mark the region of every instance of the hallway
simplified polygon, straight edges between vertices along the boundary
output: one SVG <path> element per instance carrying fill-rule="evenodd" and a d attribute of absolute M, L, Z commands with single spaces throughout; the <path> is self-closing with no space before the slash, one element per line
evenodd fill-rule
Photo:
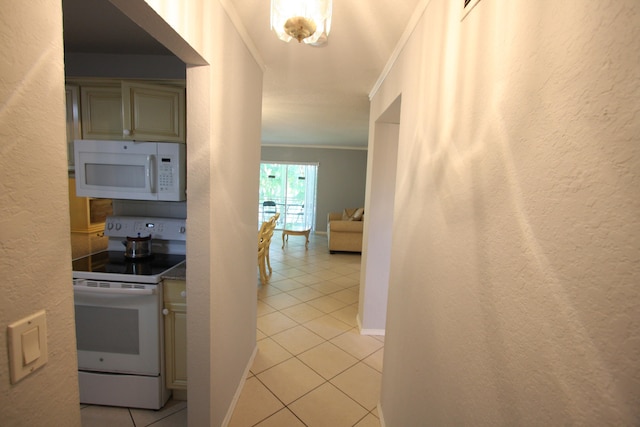
<path fill-rule="evenodd" d="M 359 335 L 356 320 L 359 293 L 360 255 L 348 253 L 328 254 L 326 235 L 314 235 L 310 236 L 309 249 L 305 250 L 303 237 L 291 236 L 282 250 L 281 232 L 275 231 L 270 250 L 273 275 L 268 285 L 258 287 L 258 312 L 257 329 L 258 351 L 230 423 L 231 427 L 303 426 L 360 427 L 380 425 L 377 409 L 380 387 L 384 338 Z"/>
<path fill-rule="evenodd" d="M 304 249 L 304 236 L 290 236 L 287 245 L 282 249 L 282 233 L 275 231 L 270 251 L 273 274 L 268 285 L 261 286 L 258 274 L 257 339 L 258 351 L 230 423 L 229 427 L 353 427 L 380 427 L 377 406 L 380 390 L 384 337 L 360 336 L 356 322 L 359 293 L 360 255 L 351 253 L 328 254 L 326 235 L 311 235 L 308 250 Z M 82 405 L 82 423 L 83 427 L 132 426 L 183 427 L 187 425 L 187 402 L 171 400 L 159 411 L 89 405 Z"/>

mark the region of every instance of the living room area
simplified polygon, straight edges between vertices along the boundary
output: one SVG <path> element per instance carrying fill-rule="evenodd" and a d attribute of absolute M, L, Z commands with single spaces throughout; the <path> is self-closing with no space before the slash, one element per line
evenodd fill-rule
<path fill-rule="evenodd" d="M 261 149 L 261 162 L 266 163 L 291 164 L 312 164 L 317 165 L 317 174 L 315 194 L 315 211 L 309 216 L 314 218 L 309 225 L 312 234 L 318 233 L 323 234 L 327 231 L 327 217 L 330 212 L 342 212 L 346 208 L 356 208 L 364 206 L 366 181 L 367 157 L 367 147 L 335 148 L 327 147 L 275 146 L 263 145 Z M 281 215 L 277 229 L 281 229 L 286 218 L 285 213 L 292 210 L 283 211 L 283 206 L 279 205 L 274 211 L 279 212 Z M 260 210 L 258 218 L 259 225 L 271 216 L 270 212 L 264 215 Z M 256 204 L 262 210 L 263 201 L 260 197 Z"/>

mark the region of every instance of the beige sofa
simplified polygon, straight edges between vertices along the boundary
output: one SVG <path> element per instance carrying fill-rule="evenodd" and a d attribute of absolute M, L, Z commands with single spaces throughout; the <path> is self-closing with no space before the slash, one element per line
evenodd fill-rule
<path fill-rule="evenodd" d="M 329 252 L 333 253 L 337 251 L 356 252 L 362 252 L 363 225 L 364 223 L 364 208 L 353 208 L 351 209 L 346 209 L 342 212 L 332 212 L 328 214 L 327 231 Z"/>

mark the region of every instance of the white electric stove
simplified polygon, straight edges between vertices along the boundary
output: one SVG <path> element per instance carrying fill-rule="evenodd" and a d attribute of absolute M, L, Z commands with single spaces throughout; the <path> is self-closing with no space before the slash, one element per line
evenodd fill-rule
<path fill-rule="evenodd" d="M 141 217 L 112 216 L 107 218 L 105 225 L 105 234 L 108 238 L 107 250 L 73 260 L 73 278 L 79 374 L 80 396 L 81 403 L 155 409 L 161 408 L 171 395 L 164 382 L 163 322 L 162 315 L 162 277 L 185 262 L 186 224 L 185 219 Z M 131 260 L 125 256 L 126 237 L 149 236 L 152 240 L 150 256 Z"/>

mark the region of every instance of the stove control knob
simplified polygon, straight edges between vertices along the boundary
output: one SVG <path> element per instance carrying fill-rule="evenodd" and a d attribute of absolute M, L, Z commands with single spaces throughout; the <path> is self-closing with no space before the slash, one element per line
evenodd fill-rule
<path fill-rule="evenodd" d="M 166 316 L 167 315 L 169 314 L 169 310 L 165 308 L 165 309 L 162 310 L 162 314 Z"/>

